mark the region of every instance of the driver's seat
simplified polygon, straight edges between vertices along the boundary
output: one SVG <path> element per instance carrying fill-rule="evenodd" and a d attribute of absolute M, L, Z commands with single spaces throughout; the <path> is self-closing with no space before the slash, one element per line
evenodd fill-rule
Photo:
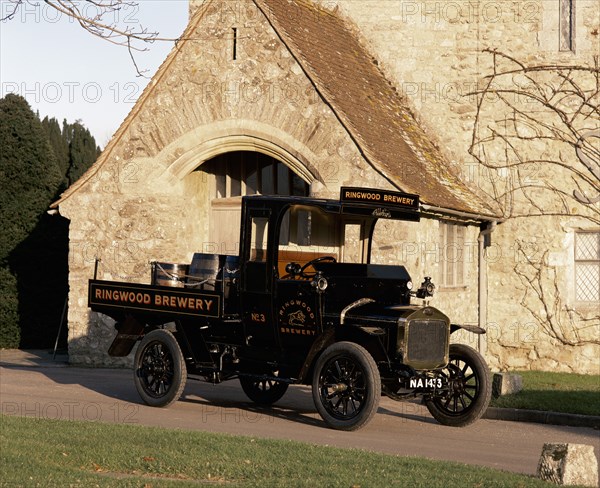
<path fill-rule="evenodd" d="M 331 252 L 310 252 L 294 250 L 281 250 L 280 248 L 279 252 L 277 265 L 278 269 L 278 275 L 279 279 L 307 279 L 300 276 L 290 277 L 286 270 L 286 266 L 291 262 L 298 263 L 301 267 L 310 261 L 320 257 L 329 256 L 333 256 L 338 259 L 337 255 Z M 309 273 L 313 271 L 312 269 L 308 269 Z"/>

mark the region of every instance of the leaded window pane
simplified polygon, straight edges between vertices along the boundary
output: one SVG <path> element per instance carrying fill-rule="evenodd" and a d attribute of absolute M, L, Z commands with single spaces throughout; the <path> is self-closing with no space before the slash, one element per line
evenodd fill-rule
<path fill-rule="evenodd" d="M 576 245 L 575 260 L 600 260 L 600 233 L 578 233 L 576 236 Z"/>
<path fill-rule="evenodd" d="M 584 232 L 578 232 L 575 237 L 575 288 L 576 300 L 587 302 L 600 302 L 600 233 Z"/>

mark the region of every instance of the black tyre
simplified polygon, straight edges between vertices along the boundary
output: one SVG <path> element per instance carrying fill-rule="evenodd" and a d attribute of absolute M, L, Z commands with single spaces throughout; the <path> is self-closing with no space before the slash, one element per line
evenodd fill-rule
<path fill-rule="evenodd" d="M 171 332 L 161 329 L 150 331 L 144 336 L 137 350 L 135 358 L 134 377 L 135 386 L 142 400 L 148 405 L 156 407 L 166 407 L 178 400 L 184 390 L 187 374 L 184 359 L 177 341 Z"/>
<path fill-rule="evenodd" d="M 468 346 L 460 344 L 451 344 L 449 352 L 449 363 L 444 370 L 444 375 L 448 378 L 449 390 L 444 394 L 427 400 L 426 404 L 429 411 L 436 420 L 444 425 L 459 427 L 467 426 L 480 418 L 488 408 L 491 396 L 490 371 L 483 357 L 475 350 Z"/>
<path fill-rule="evenodd" d="M 373 358 L 368 351 L 361 346 L 351 342 L 340 342 L 332 345 L 325 350 L 318 359 L 315 367 L 312 386 L 313 400 L 320 415 L 330 427 L 340 430 L 352 431 L 360 428 L 369 422 L 377 411 L 381 395 L 381 381 L 379 371 Z"/>
<path fill-rule="evenodd" d="M 239 379 L 243 390 L 250 400 L 260 405 L 270 405 L 276 402 L 284 396 L 288 388 L 288 384 L 274 380 L 268 379 L 257 379 L 249 377 L 240 377 Z"/>

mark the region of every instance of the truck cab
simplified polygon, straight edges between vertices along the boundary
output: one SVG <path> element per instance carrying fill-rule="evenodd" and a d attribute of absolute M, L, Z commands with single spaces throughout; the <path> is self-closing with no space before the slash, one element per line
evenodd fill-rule
<path fill-rule="evenodd" d="M 412 302 L 432 296 L 435 288 L 429 277 L 416 290 L 408 270 L 400 263 L 390 265 L 372 264 L 372 250 L 378 222 L 384 218 L 419 223 L 419 196 L 376 189 L 342 188 L 339 200 L 276 196 L 251 196 L 243 198 L 239 256 L 197 254 L 178 276 L 169 275 L 167 263 L 154 263 L 168 283 L 155 279 L 148 286 L 90 280 L 90 308 L 114 317 L 118 333 L 108 353 L 118 356 L 128 355 L 137 343 L 134 381 L 142 399 L 150 405 L 167 406 L 179 398 L 187 377 L 202 377 L 214 383 L 237 378 L 250 399 L 262 405 L 277 402 L 291 384 L 312 384 L 315 406 L 329 427 L 351 430 L 364 426 L 375 414 L 381 393 L 398 400 L 422 395 L 433 416 L 447 425 L 464 425 L 480 418 L 490 399 L 489 373 L 482 357 L 468 346 L 450 344 L 450 334 L 461 327 L 431 305 Z M 471 326 L 472 333 L 484 332 Z"/>

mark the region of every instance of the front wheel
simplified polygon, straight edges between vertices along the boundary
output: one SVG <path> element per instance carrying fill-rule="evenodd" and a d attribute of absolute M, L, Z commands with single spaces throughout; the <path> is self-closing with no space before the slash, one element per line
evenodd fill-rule
<path fill-rule="evenodd" d="M 381 394 L 381 381 L 379 371 L 373 358 L 368 351 L 361 346 L 351 342 L 340 342 L 332 345 L 323 352 L 317 361 L 314 373 L 312 387 L 313 400 L 320 415 L 329 426 L 336 429 L 350 431 L 359 429 L 370 421 L 377 411 Z"/>
<path fill-rule="evenodd" d="M 177 341 L 171 332 L 162 329 L 158 329 L 150 332 L 144 336 L 136 352 L 134 368 L 134 382 L 139 395 L 146 404 L 156 407 L 167 407 L 179 399 L 185 387 L 187 373 L 184 359 Z"/>
<path fill-rule="evenodd" d="M 270 405 L 276 402 L 284 396 L 288 388 L 288 384 L 274 380 L 268 379 L 257 379 L 250 377 L 242 377 L 239 378 L 243 390 L 250 400 L 260 405 Z"/>
<path fill-rule="evenodd" d="M 480 418 L 488 408 L 491 396 L 490 371 L 483 357 L 475 350 L 468 346 L 460 344 L 451 344 L 449 352 L 449 362 L 442 374 L 447 377 L 448 385 L 448 391 L 427 400 L 426 405 L 429 411 L 437 421 L 444 425 L 462 427 L 471 424 Z"/>

